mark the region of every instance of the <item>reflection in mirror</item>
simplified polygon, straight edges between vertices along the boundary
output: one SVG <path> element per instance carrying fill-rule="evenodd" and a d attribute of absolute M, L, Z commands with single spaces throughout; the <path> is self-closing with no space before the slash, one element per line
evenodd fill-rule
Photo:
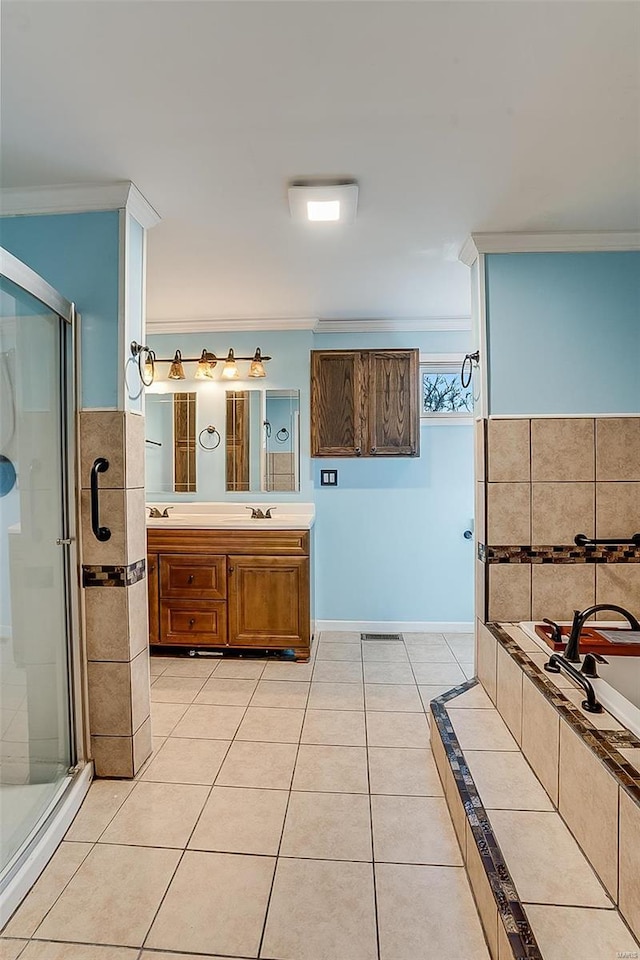
<path fill-rule="evenodd" d="M 266 390 L 264 430 L 264 481 L 262 489 L 270 492 L 299 490 L 299 390 Z"/>
<path fill-rule="evenodd" d="M 196 492 L 196 393 L 178 393 L 151 394 L 146 395 L 146 490 L 151 493 L 182 492 Z"/>
<path fill-rule="evenodd" d="M 260 409 L 262 392 L 257 390 L 228 390 L 226 394 L 226 491 L 247 491 L 260 489 L 259 481 L 260 437 Z"/>

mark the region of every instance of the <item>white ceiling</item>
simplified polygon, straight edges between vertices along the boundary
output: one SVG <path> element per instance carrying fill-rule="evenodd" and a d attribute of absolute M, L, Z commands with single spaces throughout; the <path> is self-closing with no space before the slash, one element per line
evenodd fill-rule
<path fill-rule="evenodd" d="M 2 100 L 3 186 L 16 186 L 132 179 L 164 219 L 149 236 L 148 311 L 150 319 L 279 317 L 376 318 L 459 317 L 469 313 L 468 270 L 455 260 L 458 248 L 471 230 L 631 230 L 640 227 L 640 4 L 620 2 L 311 2 L 143 2 L 5 2 L 2 7 Z M 286 187 L 291 177 L 355 177 L 360 185 L 359 214 L 354 225 L 296 225 L 289 218 Z"/>

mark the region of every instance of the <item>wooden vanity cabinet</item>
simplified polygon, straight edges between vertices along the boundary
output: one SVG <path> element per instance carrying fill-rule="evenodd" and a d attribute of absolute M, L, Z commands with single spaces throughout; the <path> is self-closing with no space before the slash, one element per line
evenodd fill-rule
<path fill-rule="evenodd" d="M 151 528 L 147 531 L 149 556 L 149 616 L 151 644 L 197 647 L 222 647 L 272 649 L 294 649 L 296 659 L 308 660 L 311 640 L 310 604 L 309 532 L 305 530 L 237 531 Z"/>
<path fill-rule="evenodd" d="M 318 457 L 419 456 L 419 397 L 418 392 L 419 350 L 384 350 L 336 351 L 311 351 L 311 456 Z"/>

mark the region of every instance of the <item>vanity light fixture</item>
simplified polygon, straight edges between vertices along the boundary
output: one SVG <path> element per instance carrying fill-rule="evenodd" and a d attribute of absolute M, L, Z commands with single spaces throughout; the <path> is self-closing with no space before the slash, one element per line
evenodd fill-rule
<path fill-rule="evenodd" d="M 186 379 L 183 366 L 181 352 L 180 350 L 176 350 L 168 375 L 168 379 L 177 380 L 182 380 Z"/>
<path fill-rule="evenodd" d="M 233 379 L 234 380 L 239 378 L 239 373 L 234 355 L 234 351 L 230 347 L 222 372 L 222 377 L 229 380 Z"/>
<path fill-rule="evenodd" d="M 358 184 L 353 181 L 333 181 L 307 182 L 297 181 L 291 184 L 288 189 L 289 208 L 293 220 L 309 223 L 330 222 L 350 223 L 355 220 L 358 200 Z"/>
<path fill-rule="evenodd" d="M 250 365 L 249 374 L 248 374 L 250 378 L 262 378 L 266 377 L 266 372 L 264 366 L 260 348 L 258 347 L 256 350 Z"/>
<path fill-rule="evenodd" d="M 214 370 L 217 364 L 217 359 L 214 354 L 210 353 L 203 349 L 195 374 L 195 379 L 213 379 L 214 374 Z"/>

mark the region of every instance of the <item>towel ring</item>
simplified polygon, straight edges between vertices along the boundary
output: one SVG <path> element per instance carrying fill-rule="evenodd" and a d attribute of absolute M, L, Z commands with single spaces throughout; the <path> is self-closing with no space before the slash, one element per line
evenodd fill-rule
<path fill-rule="evenodd" d="M 221 441 L 221 436 L 216 427 L 212 425 L 207 425 L 200 433 L 198 437 L 198 442 L 202 449 L 210 451 L 217 449 Z M 202 438 L 205 433 L 212 437 L 213 443 L 210 445 L 203 443 Z"/>
<path fill-rule="evenodd" d="M 280 443 L 286 443 L 288 440 L 290 435 L 288 430 L 284 427 L 277 432 L 276 437 L 276 441 Z"/>

